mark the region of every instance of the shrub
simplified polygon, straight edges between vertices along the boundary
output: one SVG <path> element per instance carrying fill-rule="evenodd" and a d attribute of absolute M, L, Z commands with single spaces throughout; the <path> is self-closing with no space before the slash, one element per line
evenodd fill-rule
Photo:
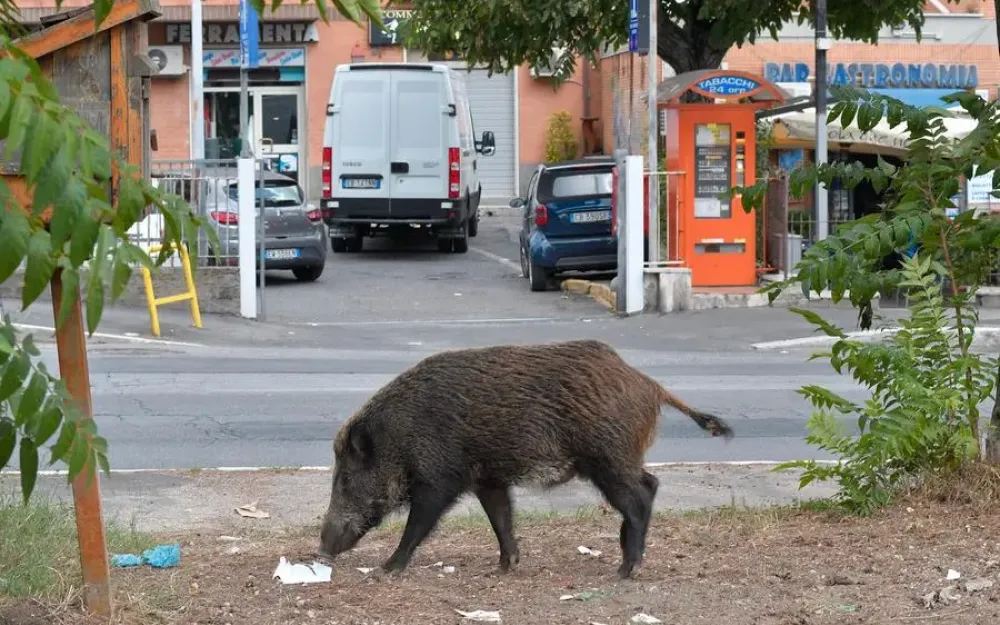
<path fill-rule="evenodd" d="M 572 127 L 572 117 L 568 111 L 561 110 L 552 114 L 550 118 L 546 137 L 545 156 L 546 162 L 555 163 L 571 160 L 577 156 L 579 146 L 578 141 Z"/>

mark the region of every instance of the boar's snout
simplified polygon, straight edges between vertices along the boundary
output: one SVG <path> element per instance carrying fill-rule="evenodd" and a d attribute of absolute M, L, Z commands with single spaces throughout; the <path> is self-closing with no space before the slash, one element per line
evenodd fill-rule
<path fill-rule="evenodd" d="M 320 554 L 332 560 L 337 555 L 354 547 L 364 533 L 362 529 L 347 519 L 328 513 L 325 518 L 322 527 L 320 537 Z"/>

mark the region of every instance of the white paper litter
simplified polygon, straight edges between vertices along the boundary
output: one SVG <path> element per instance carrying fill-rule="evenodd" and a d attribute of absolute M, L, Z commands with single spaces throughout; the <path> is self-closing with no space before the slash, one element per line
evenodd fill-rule
<path fill-rule="evenodd" d="M 961 576 L 960 572 L 953 569 L 949 569 L 946 576 L 946 580 L 958 580 Z"/>
<path fill-rule="evenodd" d="M 368 575 L 372 570 L 373 572 L 374 568 L 368 567 L 358 567 L 357 570 L 363 574 Z"/>
<path fill-rule="evenodd" d="M 241 541 L 243 537 L 239 537 L 224 535 L 218 537 L 219 542 L 234 542 Z"/>
<path fill-rule="evenodd" d="M 292 564 L 288 562 L 286 558 L 281 556 L 272 578 L 277 578 L 284 584 L 305 584 L 312 583 L 331 582 L 332 568 L 321 563 L 315 561 L 311 564 Z"/>
<path fill-rule="evenodd" d="M 475 621 L 484 622 L 501 622 L 500 613 L 499 611 L 495 611 L 477 610 L 468 612 L 456 609 L 455 611 L 464 618 Z"/>
<path fill-rule="evenodd" d="M 576 596 L 572 594 L 567 594 L 559 597 L 560 602 L 561 601 L 566 601 L 573 600 Z"/>
<path fill-rule="evenodd" d="M 446 566 L 442 567 L 442 572 L 446 574 L 450 574 L 455 572 L 456 568 L 453 566 Z"/>
<path fill-rule="evenodd" d="M 652 624 L 663 623 L 660 619 L 643 613 L 639 613 L 632 617 L 631 621 L 634 623 Z"/>
<path fill-rule="evenodd" d="M 236 508 L 235 511 L 241 516 L 246 518 L 261 519 L 270 518 L 270 513 L 257 509 L 257 501 L 254 501 L 249 504 Z"/>
<path fill-rule="evenodd" d="M 593 550 L 583 545 L 577 547 L 578 552 L 582 555 L 588 555 L 594 557 L 599 557 L 603 553 L 599 550 Z"/>

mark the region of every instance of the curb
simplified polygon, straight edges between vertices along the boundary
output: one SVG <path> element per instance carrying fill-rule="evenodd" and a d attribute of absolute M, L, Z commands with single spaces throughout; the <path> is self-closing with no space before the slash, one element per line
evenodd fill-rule
<path fill-rule="evenodd" d="M 610 310 L 614 310 L 615 306 L 616 296 L 614 292 L 608 285 L 587 280 L 581 279 L 571 278 L 563 281 L 560 286 L 562 291 L 577 294 L 584 295 L 597 302 Z"/>
<path fill-rule="evenodd" d="M 831 346 L 840 339 L 836 337 L 825 335 L 803 337 L 755 343 L 751 345 L 752 349 L 763 351 L 778 349 Z M 845 332 L 846 338 L 864 343 L 872 343 L 881 341 L 884 337 L 891 336 L 901 329 L 897 327 L 890 327 L 881 329 Z M 994 326 L 980 326 L 975 329 L 973 342 L 990 341 L 1000 337 L 1000 327 Z"/>

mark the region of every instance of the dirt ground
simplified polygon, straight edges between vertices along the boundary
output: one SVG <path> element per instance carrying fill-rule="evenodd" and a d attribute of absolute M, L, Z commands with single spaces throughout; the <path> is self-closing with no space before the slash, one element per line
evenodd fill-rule
<path fill-rule="evenodd" d="M 498 610 L 503 624 L 590 624 L 623 625 L 642 612 L 667 624 L 786 625 L 880 624 L 934 622 L 955 625 L 1000 622 L 1000 513 L 986 514 L 966 506 L 909 502 L 867 519 L 846 519 L 828 512 L 784 511 L 723 511 L 709 514 L 657 516 L 651 528 L 645 560 L 635 580 L 620 582 L 614 577 L 620 556 L 617 540 L 619 517 L 613 513 L 519 520 L 517 530 L 522 552 L 520 567 L 506 577 L 497 573 L 497 544 L 486 522 L 456 521 L 444 525 L 419 549 L 409 570 L 395 577 L 371 578 L 356 569 L 375 566 L 389 555 L 399 537 L 399 526 L 381 529 L 335 563 L 332 583 L 287 587 L 271 578 L 280 556 L 303 562 L 316 546 L 316 531 L 280 535 L 248 531 L 236 542 L 221 540 L 218 532 L 182 537 L 183 558 L 178 569 L 114 569 L 120 623 L 224 625 L 320 624 L 341 625 L 428 625 L 474 623 L 455 611 Z M 0 625 L 90 624 L 73 610 L 54 610 L 37 603 L 23 602 L 0 608 Z M 579 545 L 603 552 L 598 557 L 578 553 Z M 950 568 L 962 575 L 955 581 L 946 580 Z"/>

